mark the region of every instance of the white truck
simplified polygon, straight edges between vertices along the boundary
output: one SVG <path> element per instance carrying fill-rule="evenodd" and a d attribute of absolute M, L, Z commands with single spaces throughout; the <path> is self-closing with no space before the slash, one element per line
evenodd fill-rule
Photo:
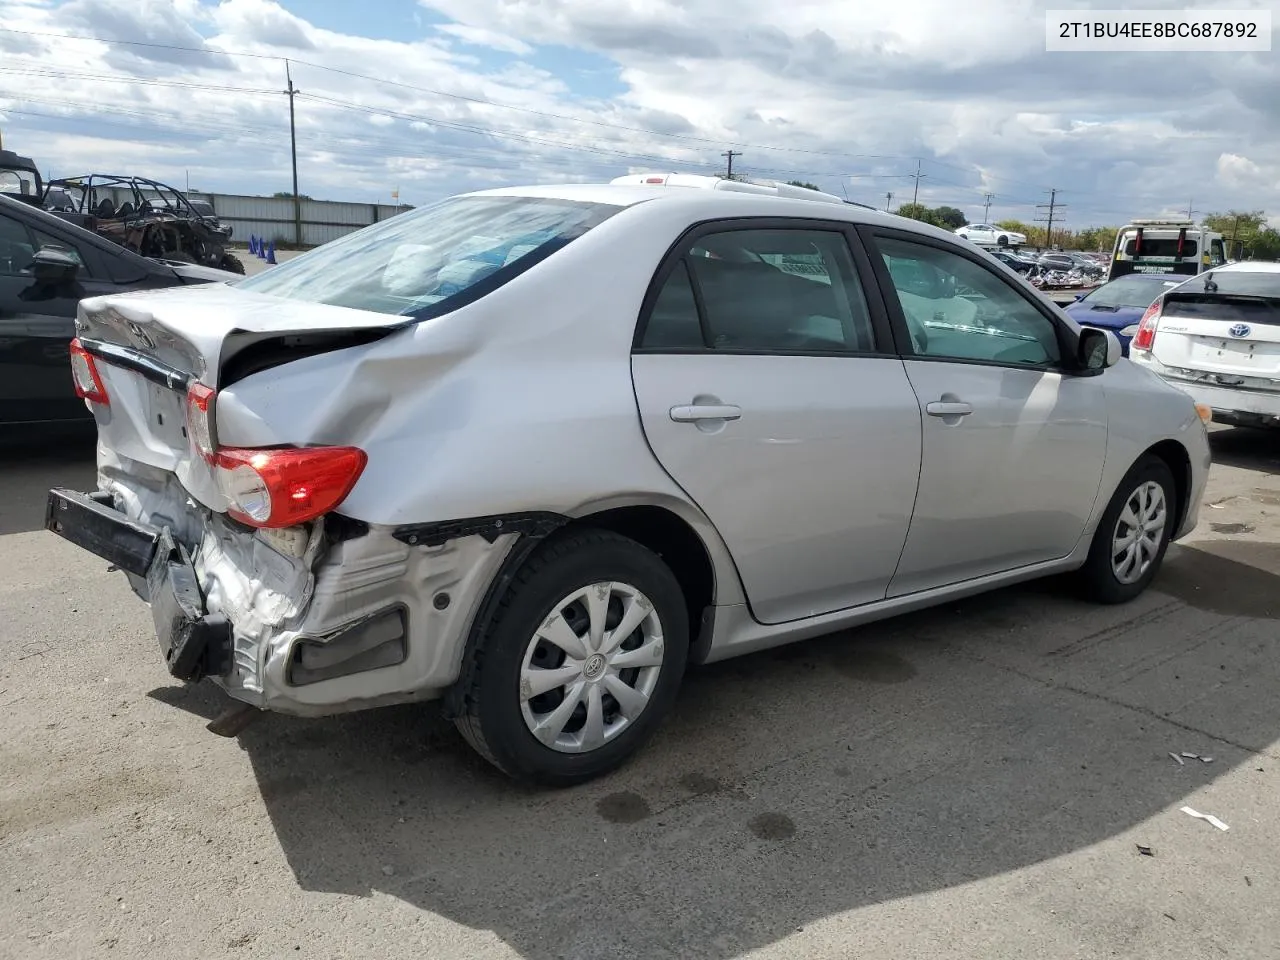
<path fill-rule="evenodd" d="M 1191 276 L 1226 262 L 1227 258 L 1222 234 L 1189 220 L 1147 219 L 1131 221 L 1119 229 L 1114 246 L 1107 280 L 1135 273 L 1169 274 Z"/>

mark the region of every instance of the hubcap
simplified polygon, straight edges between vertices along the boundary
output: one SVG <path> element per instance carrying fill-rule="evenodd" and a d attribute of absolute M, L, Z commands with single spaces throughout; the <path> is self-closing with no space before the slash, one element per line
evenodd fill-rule
<path fill-rule="evenodd" d="M 637 719 L 649 703 L 661 672 L 664 650 L 663 627 L 651 601 L 637 588 L 622 582 L 599 582 L 582 587 L 556 603 L 528 644 L 521 669 L 519 694 L 522 714 L 529 731 L 546 746 L 559 752 L 578 753 L 595 750 L 612 740 Z"/>
<path fill-rule="evenodd" d="M 1167 520 L 1167 506 L 1163 486 L 1153 481 L 1148 481 L 1139 486 L 1129 497 L 1117 521 L 1111 553 L 1113 574 L 1121 584 L 1134 584 L 1146 574 L 1159 552 Z"/>

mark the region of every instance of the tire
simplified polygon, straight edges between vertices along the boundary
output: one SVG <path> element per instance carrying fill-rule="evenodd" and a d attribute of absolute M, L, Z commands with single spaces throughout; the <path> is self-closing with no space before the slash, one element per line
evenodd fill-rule
<path fill-rule="evenodd" d="M 480 754 L 512 778 L 545 786 L 564 787 L 592 780 L 622 765 L 648 740 L 674 702 L 685 668 L 689 641 L 686 602 L 675 575 L 656 554 L 632 540 L 607 531 L 583 530 L 555 536 L 538 548 L 522 566 L 496 608 L 492 622 L 476 642 L 457 726 L 465 738 Z M 639 624 L 612 653 L 598 654 L 589 641 L 587 601 L 604 583 L 610 584 L 603 647 L 607 646 L 618 617 L 633 609 Z M 563 648 L 547 638 L 553 634 L 580 655 L 573 662 Z M 620 656 L 645 666 L 615 667 L 611 660 Z M 576 702 L 571 713 L 560 712 L 571 698 Z M 533 726 L 542 725 L 544 740 L 534 735 Z M 540 689 L 529 697 L 531 677 Z"/>
<path fill-rule="evenodd" d="M 1006 235 L 1002 235 L 997 238 L 997 245 L 1003 248 L 1009 246 L 1009 239 Z"/>
<path fill-rule="evenodd" d="M 221 269 L 236 273 L 241 275 L 245 274 L 245 266 L 241 260 L 232 254 L 226 253 L 220 259 L 219 266 Z"/>
<path fill-rule="evenodd" d="M 1080 585 L 1085 598 L 1104 604 L 1116 604 L 1130 601 L 1143 593 L 1158 572 L 1177 522 L 1177 502 L 1174 478 L 1167 464 L 1155 455 L 1147 455 L 1132 468 L 1121 482 L 1099 523 L 1086 562 L 1079 572 Z M 1129 515 L 1143 515 L 1143 504 L 1151 501 L 1137 499 L 1144 490 L 1149 499 L 1157 486 L 1163 501 L 1163 525 L 1155 533 L 1154 548 L 1142 549 L 1142 543 L 1150 545 L 1151 538 L 1138 537 L 1136 565 L 1147 564 L 1140 572 L 1130 567 L 1130 573 L 1139 573 L 1130 581 L 1120 575 L 1126 565 L 1116 562 L 1114 558 L 1128 556 L 1113 548 L 1125 532 L 1120 523 L 1133 502 Z"/>

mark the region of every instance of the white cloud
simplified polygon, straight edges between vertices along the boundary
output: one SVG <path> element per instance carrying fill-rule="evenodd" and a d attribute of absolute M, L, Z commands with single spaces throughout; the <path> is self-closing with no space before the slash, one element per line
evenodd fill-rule
<path fill-rule="evenodd" d="M 1051 186 L 1060 189 L 1068 224 L 1114 222 L 1194 199 L 1198 209 L 1280 208 L 1280 176 L 1251 159 L 1280 154 L 1280 115 L 1274 107 L 1280 64 L 1272 55 L 1049 55 L 1044 52 L 1043 10 L 1064 0 L 898 0 L 890 5 L 806 0 L 419 0 L 438 23 L 400 41 L 339 33 L 312 23 L 302 0 L 12 0 L 3 27 L 147 41 L 154 47 L 62 41 L 0 31 L 0 112 L 8 113 L 5 142 L 57 169 L 113 166 L 180 182 L 187 169 L 204 188 L 269 193 L 289 186 L 289 144 L 282 58 L 294 62 L 301 187 L 315 197 L 381 199 L 395 182 L 407 201 L 504 182 L 604 177 L 646 167 L 716 170 L 728 145 L 744 152 L 735 169 L 808 181 L 882 206 L 885 192 L 909 200 L 917 157 L 923 157 L 920 199 L 979 211 L 985 192 L 995 193 L 990 216 L 1029 219 Z M 566 49 L 615 66 L 605 88 Z M 192 53 L 163 45 L 222 51 Z"/>
<path fill-rule="evenodd" d="M 441 32 L 457 38 L 468 44 L 487 47 L 518 55 L 527 56 L 533 52 L 533 48 L 528 44 L 507 35 L 478 26 L 453 23 L 436 27 Z"/>

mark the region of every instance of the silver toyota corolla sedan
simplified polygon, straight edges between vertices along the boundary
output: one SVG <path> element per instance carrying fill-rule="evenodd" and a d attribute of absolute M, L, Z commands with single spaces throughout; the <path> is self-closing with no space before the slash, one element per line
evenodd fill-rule
<path fill-rule="evenodd" d="M 207 677 L 249 708 L 310 716 L 437 699 L 477 750 L 509 775 L 553 785 L 580 782 L 614 768 L 641 746 L 673 704 L 686 666 L 733 657 L 1044 575 L 1073 572 L 1087 595 L 1102 603 L 1126 602 L 1149 586 L 1170 541 L 1193 529 L 1210 461 L 1203 412 L 1189 397 L 1121 357 L 1113 334 L 1082 329 L 1011 271 L 949 232 L 800 189 L 660 174 L 607 184 L 514 188 L 454 197 L 368 228 L 262 273 L 230 284 L 84 300 L 71 349 L 77 388 L 98 422 L 98 491 L 51 490 L 46 526 L 119 567 L 151 609 L 166 669 L 188 683 Z"/>

